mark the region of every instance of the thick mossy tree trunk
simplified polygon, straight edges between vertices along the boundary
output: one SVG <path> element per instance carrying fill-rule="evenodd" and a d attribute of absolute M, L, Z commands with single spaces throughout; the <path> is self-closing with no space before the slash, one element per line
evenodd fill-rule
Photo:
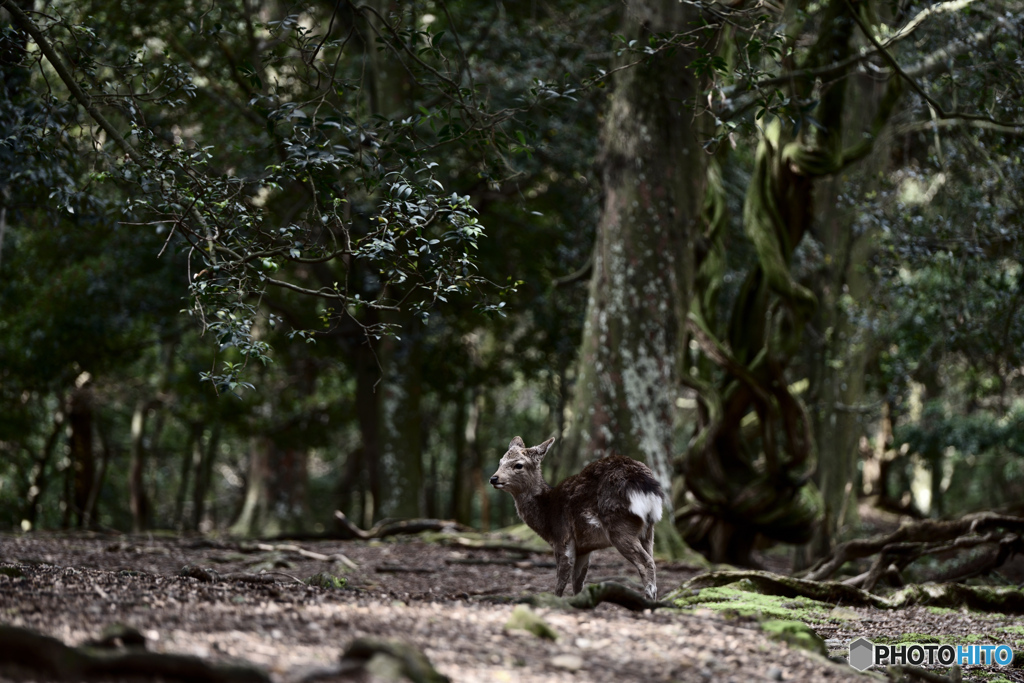
<path fill-rule="evenodd" d="M 692 233 L 697 216 L 706 158 L 694 127 L 692 104 L 696 91 L 693 73 L 687 69 L 693 55 L 684 48 L 657 54 L 639 65 L 615 73 L 615 84 L 603 130 L 603 149 L 600 161 L 603 174 L 604 204 L 597 232 L 590 288 L 574 396 L 567 421 L 567 438 L 556 461 L 558 479 L 578 471 L 587 462 L 613 454 L 623 454 L 646 462 L 668 491 L 671 485 L 671 464 L 675 446 L 678 360 L 685 345 L 684 317 L 692 289 Z M 628 3 L 624 36 L 644 44 L 652 34 L 687 30 L 699 17 L 691 6 L 671 0 L 637 0 Z"/>
<path fill-rule="evenodd" d="M 868 304 L 871 283 L 867 270 L 876 242 L 878 229 L 857 223 L 859 213 L 855 205 L 845 200 L 854 186 L 865 191 L 873 189 L 873 180 L 888 168 L 889 145 L 880 140 L 857 170 L 855 184 L 848 173 L 838 173 L 815 184 L 816 213 L 804 268 L 809 271 L 809 285 L 819 302 L 804 349 L 808 378 L 807 403 L 814 407 L 810 415 L 818 451 L 818 466 L 814 478 L 822 497 L 822 517 L 811 542 L 796 555 L 795 564 L 799 568 L 831 552 L 839 531 L 857 523 L 857 479 L 862 439 L 866 433 L 864 400 L 866 389 L 864 375 L 867 364 L 876 351 L 869 326 L 857 321 L 863 306 Z M 844 118 L 844 143 L 854 145 L 864 132 L 859 122 L 870 119 L 885 94 L 885 84 L 865 75 L 848 80 L 848 105 Z"/>
<path fill-rule="evenodd" d="M 814 117 L 821 127 L 776 119 L 764 126 L 743 208 L 742 224 L 758 258 L 744 280 L 726 325 L 716 323 L 717 294 L 724 274 L 721 233 L 724 197 L 714 164 L 710 170 L 704 217 L 708 249 L 699 266 L 696 296 L 687 322 L 707 363 L 695 365 L 696 374 L 682 378 L 697 391 L 700 401 L 698 430 L 685 456 L 678 463 L 689 493 L 677 512 L 676 522 L 685 539 L 713 560 L 750 565 L 752 548 L 759 534 L 782 542 L 805 543 L 812 538 L 822 506 L 820 494 L 811 481 L 816 463 L 816 442 L 813 423 L 802 400 L 790 385 L 787 369 L 802 350 L 804 329 L 817 311 L 817 296 L 795 280 L 791 270 L 794 251 L 814 223 L 814 180 L 835 174 L 867 155 L 899 96 L 898 80 L 890 81 L 869 129 L 850 147 L 844 146 L 843 121 L 846 106 L 846 81 L 840 78 L 822 92 Z M 796 73 L 845 61 L 855 50 L 853 9 L 845 0 L 832 0 L 825 12 L 818 37 L 794 72 L 790 96 L 800 102 L 811 96 L 815 81 Z"/>

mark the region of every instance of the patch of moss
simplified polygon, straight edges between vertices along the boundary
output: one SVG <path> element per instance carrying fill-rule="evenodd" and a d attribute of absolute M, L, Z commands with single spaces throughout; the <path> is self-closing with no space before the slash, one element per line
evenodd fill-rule
<path fill-rule="evenodd" d="M 321 572 L 307 578 L 304 582 L 308 585 L 328 589 L 341 589 L 346 587 L 347 583 L 347 579 L 343 577 L 338 577 L 328 573 Z"/>
<path fill-rule="evenodd" d="M 806 624 L 799 621 L 777 620 L 766 620 L 761 623 L 762 629 L 774 640 L 787 643 L 792 646 L 822 655 L 826 657 L 828 653 L 824 640 Z"/>
<path fill-rule="evenodd" d="M 930 607 L 926 607 L 927 611 L 933 614 L 938 615 L 951 615 L 960 614 L 959 610 L 952 609 L 948 608 L 936 607 L 928 606 Z"/>
<path fill-rule="evenodd" d="M 0 566 L 0 575 L 4 575 L 13 578 L 22 578 L 26 575 L 19 567 L 11 566 Z"/>
<path fill-rule="evenodd" d="M 521 630 L 529 632 L 538 637 L 554 641 L 558 639 L 558 633 L 540 617 L 537 615 L 525 605 L 517 605 L 513 610 L 511 615 L 504 627 L 506 631 Z"/>
<path fill-rule="evenodd" d="M 826 603 L 803 597 L 790 598 L 759 593 L 755 585 L 747 578 L 724 586 L 704 588 L 696 591 L 690 596 L 676 595 L 671 597 L 676 607 L 689 608 L 698 606 L 714 610 L 728 610 L 744 616 L 759 616 L 765 619 L 808 622 L 825 622 L 830 620 L 829 613 L 834 607 Z"/>

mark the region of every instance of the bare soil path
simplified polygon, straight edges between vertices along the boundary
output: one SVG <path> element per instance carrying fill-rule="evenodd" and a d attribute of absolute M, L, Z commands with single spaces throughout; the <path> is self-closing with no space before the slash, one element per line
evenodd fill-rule
<path fill-rule="evenodd" d="M 21 537 L 0 536 L 0 567 L 14 568 L 0 575 L 0 624 L 33 629 L 74 646 L 96 637 L 109 624 L 122 623 L 144 633 L 150 651 L 189 654 L 219 661 L 242 659 L 267 669 L 276 681 L 295 681 L 305 666 L 334 664 L 350 641 L 366 636 L 404 639 L 420 648 L 439 671 L 454 681 L 714 681 L 741 683 L 756 681 L 872 681 L 846 666 L 769 639 L 756 620 L 702 610 L 689 613 L 671 610 L 637 613 L 606 603 L 591 611 L 535 610 L 560 634 L 556 642 L 504 628 L 514 606 L 492 602 L 492 596 L 520 596 L 553 589 L 554 567 L 548 554 L 472 548 L 408 538 L 384 541 L 281 543 L 274 548 L 205 539 L 36 535 Z M 936 615 L 923 609 L 896 615 L 863 610 L 816 629 L 838 650 L 866 629 L 934 633 L 957 629 L 971 631 L 970 615 Z M 589 578 L 636 582 L 635 570 L 612 550 L 595 553 Z M 658 579 L 662 595 L 698 572 L 693 568 L 659 562 Z M 307 586 L 299 581 L 322 571 L 347 579 L 342 589 Z M 213 569 L 212 582 L 179 575 L 184 565 Z M 256 583 L 237 580 L 238 573 L 269 572 L 274 582 Z M 1009 681 L 1024 681 L 1018 669 L 999 672 Z"/>

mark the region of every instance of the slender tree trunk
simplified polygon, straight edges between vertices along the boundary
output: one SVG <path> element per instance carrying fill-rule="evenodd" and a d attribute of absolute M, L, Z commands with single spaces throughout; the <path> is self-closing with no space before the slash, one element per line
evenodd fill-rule
<path fill-rule="evenodd" d="M 201 456 L 201 463 L 197 464 L 193 496 L 193 513 L 191 529 L 199 531 L 208 531 L 204 526 L 206 511 L 206 500 L 212 476 L 213 465 L 219 448 L 220 430 L 220 423 L 214 423 L 207 441 L 206 447 Z"/>
<path fill-rule="evenodd" d="M 93 443 L 93 394 L 89 380 L 85 382 L 70 393 L 68 419 L 70 430 L 70 456 L 73 473 L 72 498 L 68 502 L 77 527 L 81 528 L 85 525 L 86 512 L 90 495 L 95 482 L 96 467 Z"/>
<path fill-rule="evenodd" d="M 175 497 L 174 528 L 180 531 L 184 529 L 185 506 L 192 470 L 200 468 L 202 461 L 202 437 L 205 430 L 203 423 L 194 423 L 190 426 L 188 442 L 182 454 L 178 489 Z"/>
<path fill-rule="evenodd" d="M 145 487 L 144 475 L 146 459 L 145 428 L 150 405 L 148 401 L 139 399 L 136 404 L 131 421 L 131 442 L 129 478 L 130 508 L 133 520 L 133 532 L 138 533 L 147 529 L 150 510 L 150 502 Z"/>
<path fill-rule="evenodd" d="M 381 400 L 377 385 L 380 379 L 380 372 L 373 349 L 369 345 L 371 341 L 367 340 L 362 344 L 357 346 L 354 354 L 356 379 L 356 413 L 361 439 L 361 464 L 364 470 L 364 488 L 362 498 L 362 523 L 372 525 L 376 505 L 381 499 L 381 438 L 380 434 Z"/>
<path fill-rule="evenodd" d="M 466 393 L 461 391 L 456 401 L 452 428 L 453 434 L 454 473 L 449 513 L 449 517 L 463 524 L 472 525 L 472 503 L 474 492 L 472 477 L 473 465 L 473 454 L 475 450 L 476 432 L 479 416 L 476 395 L 468 401 Z"/>
<path fill-rule="evenodd" d="M 244 536 L 269 536 L 303 531 L 306 525 L 308 514 L 306 499 L 308 476 L 308 450 L 282 447 L 269 436 L 261 436 L 256 439 L 250 454 L 246 493 L 241 512 L 232 527 L 232 533 Z"/>
<path fill-rule="evenodd" d="M 558 479 L 575 472 L 586 462 L 618 452 L 646 462 L 667 491 L 671 489 L 671 463 L 676 450 L 675 402 L 678 391 L 677 367 L 685 345 L 684 323 L 692 287 L 692 240 L 706 164 L 689 105 L 697 93 L 689 63 L 693 55 L 681 48 L 618 73 L 603 133 L 602 171 L 605 198 L 596 238 L 593 271 L 566 443 L 558 457 Z M 698 16 L 691 6 L 672 0 L 633 0 L 627 4 L 625 37 L 644 43 L 651 34 L 687 29 Z"/>
<path fill-rule="evenodd" d="M 101 458 L 98 472 L 90 492 L 85 512 L 85 528 L 92 528 L 96 525 L 98 505 L 110 462 L 114 457 L 115 446 L 110 439 L 109 432 L 102 419 L 96 419 L 96 429 L 100 447 Z"/>
<path fill-rule="evenodd" d="M 65 415 L 62 407 L 54 415 L 51 431 L 42 449 L 33 466 L 31 481 L 25 497 L 26 502 L 22 518 L 27 521 L 29 530 L 36 528 L 40 502 L 49 482 L 50 466 L 51 459 L 61 434 L 65 429 Z"/>
<path fill-rule="evenodd" d="M 422 410 L 422 348 L 423 326 L 418 320 L 407 321 L 402 339 L 387 339 L 381 345 L 380 358 L 385 371 L 382 397 L 386 428 L 382 440 L 386 480 L 389 484 L 385 497 L 379 500 L 380 512 L 384 517 L 409 518 L 421 517 L 424 513 Z"/>

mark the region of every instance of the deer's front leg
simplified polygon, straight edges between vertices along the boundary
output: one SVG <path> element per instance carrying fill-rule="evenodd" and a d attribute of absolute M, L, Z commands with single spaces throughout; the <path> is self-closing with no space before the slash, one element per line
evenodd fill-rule
<path fill-rule="evenodd" d="M 556 596 L 561 597 L 566 587 L 569 583 L 572 577 L 575 563 L 575 546 L 571 541 L 564 545 L 555 547 L 556 561 L 556 588 L 555 592 Z"/>

